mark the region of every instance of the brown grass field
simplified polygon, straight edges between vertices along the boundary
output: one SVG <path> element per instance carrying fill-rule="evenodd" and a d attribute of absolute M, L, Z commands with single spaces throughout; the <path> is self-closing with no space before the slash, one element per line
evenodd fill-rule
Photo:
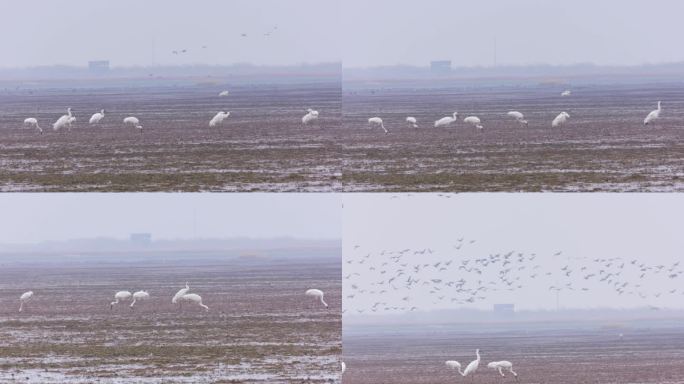
<path fill-rule="evenodd" d="M 341 351 L 341 283 L 339 258 L 306 256 L 293 258 L 276 257 L 252 260 L 242 258 L 196 261 L 182 260 L 130 261 L 119 263 L 96 261 L 65 263 L 25 263 L 3 264 L 0 276 L 0 383 L 324 383 L 339 382 L 339 363 Z M 171 297 L 187 282 L 210 308 L 207 313 L 197 306 L 185 305 L 181 309 L 171 304 Z M 152 297 L 149 301 L 139 303 L 131 310 L 126 303 L 109 308 L 115 292 L 119 290 L 133 291 L 147 289 Z M 313 287 L 322 289 L 330 306 L 328 310 L 303 293 Z M 18 313 L 19 295 L 30 288 L 36 294 L 23 313 Z"/>
<path fill-rule="evenodd" d="M 0 190 L 10 191 L 332 191 L 340 188 L 342 152 L 335 139 L 340 123 L 340 83 L 332 81 L 306 84 L 238 85 L 230 88 L 230 96 L 218 97 L 219 88 L 215 86 L 192 85 L 175 87 L 95 88 L 97 84 L 87 84 L 90 88 L 58 89 L 46 88 L 0 92 Z M 67 111 L 70 106 L 77 119 L 71 132 L 54 132 L 51 124 Z M 320 111 L 319 122 L 303 127 L 301 120 L 308 107 Z M 207 123 L 219 111 L 230 111 L 231 115 L 222 126 L 210 128 Z M 45 132 L 42 136 L 22 125 L 26 117 L 36 117 Z M 122 126 L 126 116 L 137 116 L 144 128 L 142 136 L 136 128 Z M 91 115 L 103 108 L 107 111 L 99 127 L 87 124 Z"/>
<path fill-rule="evenodd" d="M 580 384 L 587 383 L 682 383 L 681 362 L 684 357 L 684 329 L 676 325 L 662 328 L 646 326 L 620 330 L 602 328 L 598 326 L 578 327 L 576 321 L 569 326 L 565 325 L 554 329 L 554 325 L 535 323 L 513 330 L 487 324 L 472 324 L 467 328 L 428 326 L 400 328 L 391 326 L 360 328 L 345 326 L 344 343 L 344 358 L 347 368 L 344 378 L 344 384 L 380 384 L 495 383 L 528 383 Z M 479 368 L 473 376 L 463 377 L 445 365 L 445 360 L 458 360 L 464 368 L 475 356 L 475 348 L 480 348 L 481 360 Z M 518 382 L 509 372 L 502 378 L 495 370 L 487 368 L 487 362 L 509 359 L 518 375 Z"/>
<path fill-rule="evenodd" d="M 343 186 L 346 191 L 437 191 L 441 192 L 514 191 L 684 191 L 684 90 L 677 84 L 575 87 L 570 97 L 560 97 L 561 88 L 549 86 L 507 87 L 466 86 L 423 89 L 420 85 L 396 87 L 389 81 L 380 85 L 346 88 L 343 95 L 344 152 L 347 160 L 344 167 Z M 661 119 L 656 126 L 643 127 L 644 117 L 655 108 L 658 100 L 664 101 Z M 459 122 L 449 128 L 433 128 L 434 121 L 459 111 Z M 551 120 L 562 111 L 567 111 L 571 117 L 567 126 L 551 129 Z M 386 136 L 380 128 L 368 129 L 367 118 L 380 116 L 391 133 Z M 521 111 L 529 121 L 528 127 L 523 127 L 505 114 L 511 110 Z M 461 121 L 471 115 L 479 116 L 485 129 L 479 132 Z M 404 120 L 408 116 L 417 117 L 419 128 L 410 128 Z"/>

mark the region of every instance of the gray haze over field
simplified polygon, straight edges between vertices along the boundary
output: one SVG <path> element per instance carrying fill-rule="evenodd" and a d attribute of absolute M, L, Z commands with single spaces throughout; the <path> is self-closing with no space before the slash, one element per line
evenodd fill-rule
<path fill-rule="evenodd" d="M 681 219 L 684 215 L 684 198 L 674 194 L 490 194 L 453 194 L 449 199 L 435 194 L 391 195 L 348 194 L 344 196 L 343 233 L 343 276 L 350 276 L 350 280 L 344 280 L 346 296 L 351 283 L 359 285 L 354 300 L 345 300 L 345 309 L 352 314 L 363 308 L 368 315 L 374 302 L 385 301 L 390 306 L 415 306 L 422 310 L 455 309 L 490 309 L 495 303 L 514 303 L 517 309 L 556 309 L 556 294 L 548 288 L 571 280 L 575 289 L 560 292 L 560 308 L 585 309 L 603 307 L 618 308 L 655 307 L 684 308 L 680 277 L 671 280 L 667 273 L 655 274 L 650 271 L 645 279 L 640 279 L 638 268 L 630 263 L 634 258 L 649 265 L 670 265 L 681 260 L 684 239 L 681 235 Z M 522 288 L 509 291 L 505 289 L 487 292 L 485 300 L 461 304 L 449 302 L 454 289 L 443 286 L 441 293 L 431 294 L 418 283 L 410 290 L 401 288 L 408 277 L 426 282 L 432 279 L 452 280 L 467 279 L 470 287 L 474 287 L 472 279 L 485 281 L 496 280 L 496 266 L 484 269 L 481 275 L 463 272 L 456 267 L 465 259 L 485 258 L 495 254 L 505 254 L 511 252 L 538 255 L 534 262 L 525 262 L 528 271 L 535 264 L 541 265 L 536 279 L 529 279 L 529 272 L 520 272 Z M 581 277 L 592 272 L 600 276 L 593 258 L 618 258 L 627 265 L 619 280 L 642 285 L 639 289 L 649 297 L 641 298 L 637 295 L 621 295 L 597 279 L 587 280 Z M 454 261 L 448 272 L 438 272 L 436 268 L 428 267 L 415 274 L 413 266 L 417 264 Z M 406 273 L 396 280 L 396 291 L 386 284 L 372 286 L 370 282 L 387 281 L 399 267 Z M 564 279 L 561 268 L 567 264 L 575 272 L 572 278 Z M 390 257 L 405 249 L 411 249 L 397 263 Z M 421 250 L 431 248 L 435 253 L 413 254 L 414 250 Z M 447 300 L 436 300 L 436 295 L 447 295 Z M 544 277 L 546 271 L 554 271 L 554 277 Z M 379 289 L 388 290 L 383 296 L 376 293 Z M 580 266 L 588 265 L 590 269 L 580 272 Z M 460 237 L 464 239 L 460 248 L 456 249 Z M 515 271 L 520 264 L 513 263 L 510 267 Z M 410 296 L 410 302 L 402 301 L 403 296 Z M 380 274 L 383 269 L 390 269 L 389 274 Z M 673 289 L 678 291 L 674 294 L 667 293 Z"/>
<path fill-rule="evenodd" d="M 262 238 L 291 237 L 311 239 L 339 239 L 341 231 L 340 199 L 332 194 L 261 194 L 257 193 L 239 194 L 167 194 L 161 193 L 139 194 L 135 193 L 119 194 L 82 193 L 76 194 L 46 193 L 42 194 L 3 194 L 0 198 L 0 211 L 2 215 L 0 222 L 0 244 L 12 244 L 100 237 L 127 239 L 130 233 L 141 232 L 150 232 L 154 239 L 224 238 L 243 237 Z"/>
<path fill-rule="evenodd" d="M 261 65 L 289 65 L 337 61 L 341 60 L 338 42 L 339 28 L 339 0 L 202 0 L 198 1 L 166 0 L 137 1 L 133 0 L 109 0 L 101 1 L 79 0 L 54 1 L 40 0 L 0 0 L 0 13 L 4 19 L 0 26 L 1 68 L 58 65 L 85 66 L 88 60 L 107 59 L 115 66 L 183 65 L 196 64 L 222 65 L 245 62 Z M 187 49 L 187 53 L 175 55 L 171 51 Z"/>
<path fill-rule="evenodd" d="M 403 64 L 421 66 L 428 65 L 430 60 L 452 60 L 454 66 L 492 66 L 495 61 L 495 40 L 496 44 L 496 64 L 501 65 L 525 65 L 536 64 L 569 65 L 580 63 L 591 63 L 599 65 L 635 65 L 684 61 L 684 51 L 678 48 L 684 29 L 681 17 L 684 12 L 684 2 L 676 0 L 571 0 L 552 1 L 540 0 L 488 0 L 478 1 L 426 0 L 422 1 L 364 0 L 351 0 L 342 2 L 343 16 L 343 54 L 345 67 L 364 67 Z"/>

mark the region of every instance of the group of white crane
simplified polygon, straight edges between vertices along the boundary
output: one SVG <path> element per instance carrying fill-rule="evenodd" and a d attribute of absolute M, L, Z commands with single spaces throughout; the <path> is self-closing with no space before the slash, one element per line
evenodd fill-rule
<path fill-rule="evenodd" d="M 476 359 L 469 363 L 463 371 L 462 366 L 457 360 L 448 360 L 445 362 L 446 366 L 457 371 L 463 377 L 472 376 L 477 370 L 479 368 L 481 357 L 478 349 L 476 349 Z M 505 377 L 504 369 L 509 372 L 518 380 L 518 374 L 513 369 L 513 364 L 509 361 L 504 360 L 500 361 L 489 362 L 486 367 L 497 370 L 502 377 Z M 342 374 L 344 374 L 346 370 L 346 364 L 342 360 L 341 367 Z"/>
<path fill-rule="evenodd" d="M 59 131 L 63 129 L 71 130 L 73 124 L 76 120 L 71 108 L 67 108 L 67 114 L 61 116 L 52 125 L 54 131 Z M 209 127 L 216 127 L 220 125 L 230 116 L 231 112 L 219 111 L 209 122 Z M 319 112 L 309 108 L 306 113 L 302 118 L 302 124 L 307 125 L 316 121 L 319 117 Z M 137 117 L 133 116 L 129 116 L 123 119 L 124 126 L 131 126 L 138 129 L 142 133 L 143 127 Z M 39 124 L 37 118 L 33 117 L 29 117 L 24 120 L 24 126 L 35 129 L 42 135 L 43 130 Z M 97 125 L 105 118 L 105 111 L 103 108 L 101 111 L 93 114 L 89 120 L 89 125 Z"/>
<path fill-rule="evenodd" d="M 454 112 L 451 116 L 447 116 L 439 119 L 434 122 L 434 128 L 448 127 L 457 122 L 459 116 L 458 112 Z M 654 123 L 660 116 L 662 110 L 660 100 L 657 104 L 657 109 L 651 111 L 646 117 L 643 122 L 644 126 Z M 558 114 L 551 122 L 551 126 L 555 128 L 566 124 L 570 118 L 570 114 L 564 111 Z M 506 115 L 514 119 L 514 121 L 523 126 L 527 126 L 528 122 L 525 118 L 523 113 L 514 110 L 506 113 Z M 382 118 L 376 116 L 368 119 L 368 123 L 371 128 L 378 127 L 382 128 L 386 135 L 390 132 L 384 125 Z M 472 126 L 480 130 L 483 129 L 482 120 L 476 116 L 468 116 L 463 119 L 463 122 Z M 415 116 L 408 116 L 405 120 L 409 127 L 414 128 L 418 128 L 418 122 Z M 565 91 L 564 94 L 571 91 Z M 566 96 L 570 94 L 569 92 Z"/>
<path fill-rule="evenodd" d="M 52 125 L 53 131 L 60 131 L 64 129 L 70 131 L 76 119 L 72 112 L 72 108 L 67 108 L 67 113 L 59 117 Z M 131 126 L 138 129 L 142 134 L 143 127 L 137 117 L 133 116 L 128 116 L 123 119 L 123 124 L 126 126 Z M 29 117 L 24 120 L 24 126 L 34 128 L 41 134 L 43 133 L 43 129 L 39 125 L 37 118 L 33 117 Z M 89 120 L 89 125 L 97 125 L 105 118 L 105 111 L 103 108 L 101 111 L 93 114 Z"/>
<path fill-rule="evenodd" d="M 127 302 L 132 300 L 129 306 L 132 310 L 136 303 L 150 299 L 148 291 L 142 290 L 132 293 L 126 290 L 115 292 L 114 299 L 110 304 L 110 310 L 116 305 Z M 208 311 L 209 307 L 202 302 L 202 297 L 195 293 L 189 293 L 190 287 L 187 281 L 185 287 L 181 288 L 171 299 L 172 304 L 177 305 L 181 308 L 184 302 L 196 305 Z M 327 309 L 328 305 L 324 300 L 324 292 L 318 289 L 308 289 L 304 295 L 316 298 Z M 33 291 L 27 291 L 20 296 L 20 303 L 19 312 L 22 312 L 27 304 L 34 296 Z"/>
<path fill-rule="evenodd" d="M 468 364 L 464 370 L 460 369 L 462 368 L 461 364 L 457 361 L 453 360 L 449 360 L 444 363 L 450 368 L 457 370 L 460 375 L 464 377 L 472 375 L 476 372 L 479 367 L 480 362 L 481 358 L 479 353 L 479 349 L 476 349 L 476 359 L 472 361 Z M 500 361 L 496 361 L 488 363 L 486 367 L 497 370 L 499 374 L 503 377 L 505 377 L 504 370 L 508 371 L 513 375 L 516 380 L 518 379 L 517 374 L 513 369 L 513 364 L 509 361 L 504 360 Z"/>

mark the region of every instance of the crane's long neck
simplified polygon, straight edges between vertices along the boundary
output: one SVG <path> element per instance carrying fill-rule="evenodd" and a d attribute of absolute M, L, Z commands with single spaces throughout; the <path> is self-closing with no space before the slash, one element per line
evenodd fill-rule
<path fill-rule="evenodd" d="M 455 120 L 457 119 L 458 113 L 459 112 L 454 112 L 453 115 L 452 115 Z"/>
<path fill-rule="evenodd" d="M 475 359 L 479 362 L 480 361 L 480 357 L 479 350 L 476 350 L 476 355 L 477 359 Z"/>
<path fill-rule="evenodd" d="M 68 111 L 68 116 L 71 117 L 72 117 L 72 115 L 71 108 L 68 108 L 67 113 Z"/>
<path fill-rule="evenodd" d="M 460 374 L 464 377 L 466 376 L 464 372 L 462 370 L 460 366 L 458 367 L 457 368 L 457 369 L 459 373 Z"/>
<path fill-rule="evenodd" d="M 659 112 L 661 109 L 661 101 L 659 101 L 658 104 L 658 108 L 657 108 Z"/>
<path fill-rule="evenodd" d="M 328 304 L 324 301 L 324 297 L 322 296 L 320 296 L 320 300 L 322 304 L 326 307 L 328 307 Z"/>

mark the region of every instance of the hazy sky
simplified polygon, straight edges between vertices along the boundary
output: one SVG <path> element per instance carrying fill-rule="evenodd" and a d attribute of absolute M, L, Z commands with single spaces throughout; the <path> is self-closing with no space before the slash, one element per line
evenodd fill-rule
<path fill-rule="evenodd" d="M 0 45 L 2 52 L 0 67 L 11 67 L 62 64 L 83 65 L 90 59 L 110 59 L 113 65 L 124 66 L 158 64 L 188 64 L 192 63 L 227 64 L 238 62 L 252 62 L 258 64 L 296 64 L 341 60 L 337 38 L 339 34 L 339 0 L 198 0 L 194 1 L 174 0 L 69 0 L 59 1 L 37 0 L 0 0 Z M 171 50 L 188 49 L 188 54 L 172 55 Z M 276 30 L 268 37 L 263 36 L 276 26 Z M 246 39 L 240 36 L 246 32 Z"/>
<path fill-rule="evenodd" d="M 449 199 L 430 194 L 394 197 L 390 195 L 349 194 L 344 196 L 343 233 L 343 275 L 360 274 L 344 281 L 345 296 L 352 292 L 348 286 L 353 283 L 370 291 L 382 288 L 370 286 L 370 282 L 386 281 L 394 272 L 380 273 L 395 265 L 389 254 L 381 256 L 382 251 L 433 249 L 435 254 L 415 255 L 411 252 L 399 262 L 409 264 L 401 280 L 409 278 L 456 280 L 460 279 L 489 281 L 498 278 L 485 272 L 481 275 L 468 274 L 455 268 L 442 273 L 428 267 L 418 273 L 413 272 L 411 265 L 453 260 L 454 267 L 466 259 L 486 258 L 490 255 L 512 251 L 538 255 L 534 262 L 525 262 L 526 270 L 518 273 L 514 263 L 512 275 L 519 276 L 525 288 L 513 291 L 488 292 L 486 300 L 465 307 L 489 309 L 493 303 L 514 303 L 518 309 L 556 308 L 556 295 L 548 287 L 571 282 L 576 290 L 560 292 L 560 306 L 565 308 L 657 306 L 684 308 L 683 276 L 670 280 L 666 273 L 655 274 L 650 271 L 645 279 L 640 281 L 638 268 L 629 264 L 633 258 L 650 265 L 663 264 L 669 266 L 682 259 L 684 244 L 681 221 L 684 216 L 684 196 L 675 194 L 460 194 Z M 367 293 L 345 301 L 345 307 L 353 314 L 356 308 L 367 308 L 375 301 L 386 301 L 399 306 L 416 306 L 423 309 L 463 307 L 446 301 L 436 302 L 436 295 L 451 294 L 447 288 L 434 295 L 420 289 L 394 291 L 384 285 L 389 292 L 382 295 L 382 299 Z M 650 295 L 677 288 L 677 293 L 642 299 L 634 296 L 620 295 L 603 283 L 584 280 L 582 276 L 613 268 L 597 268 L 591 259 L 621 257 L 628 265 L 619 280 L 642 285 L 640 290 Z M 530 269 L 535 263 L 540 265 L 537 279 L 529 279 Z M 562 277 L 561 268 L 567 265 L 576 272 L 568 278 Z M 458 250 L 454 248 L 460 238 L 464 238 L 463 246 Z M 357 262 L 368 254 L 372 255 L 361 265 Z M 546 271 L 554 271 L 554 277 L 544 277 Z M 410 296 L 410 302 L 401 302 L 404 296 Z M 589 265 L 587 270 L 579 272 L 583 265 Z M 553 255 L 562 250 L 560 257 Z"/>
<path fill-rule="evenodd" d="M 677 0 L 515 0 L 481 0 L 477 1 L 445 0 L 398 1 L 394 0 L 345 0 L 343 4 L 343 44 L 344 66 L 349 67 L 402 64 L 427 65 L 430 60 L 451 59 L 454 65 L 473 66 L 477 65 L 490 66 L 494 63 L 495 39 L 498 64 L 571 64 L 581 62 L 623 65 L 678 61 L 684 61 L 684 50 L 679 48 L 684 29 L 681 18 L 684 13 L 684 2 Z"/>
<path fill-rule="evenodd" d="M 46 193 L 42 194 L 0 194 L 0 211 L 2 215 L 0 222 L 0 243 L 19 243 L 103 236 L 110 237 L 127 238 L 131 232 L 151 232 L 154 238 L 176 238 L 209 237 L 220 238 L 241 236 L 256 237 L 278 237 L 283 236 L 336 239 L 341 237 L 341 203 L 339 198 L 332 194 L 261 194 L 257 193 L 239 194 L 230 193 L 222 194 L 99 194 L 95 193 L 75 194 Z"/>

